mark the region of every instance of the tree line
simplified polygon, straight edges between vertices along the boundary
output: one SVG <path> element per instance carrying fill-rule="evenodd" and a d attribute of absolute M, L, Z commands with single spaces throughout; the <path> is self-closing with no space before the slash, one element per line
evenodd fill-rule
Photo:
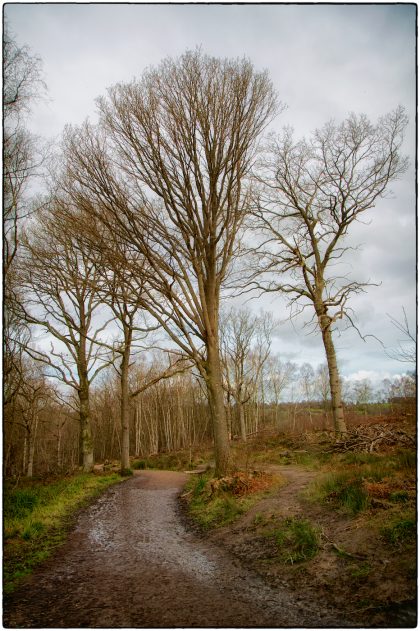
<path fill-rule="evenodd" d="M 230 367 L 235 373 L 225 380 L 225 407 L 230 441 L 247 440 L 259 432 L 267 430 L 299 432 L 313 429 L 330 430 L 332 425 L 331 406 L 327 364 L 321 364 L 315 369 L 308 363 L 283 362 L 278 354 L 269 352 L 255 381 L 247 380 L 245 388 L 241 378 L 237 379 L 235 374 L 241 374 L 229 356 Z M 45 375 L 42 364 L 29 359 L 25 361 L 24 386 L 14 400 L 13 408 L 6 407 L 4 438 L 4 472 L 7 477 L 15 477 L 72 472 L 79 464 L 79 413 L 77 399 L 64 396 Z M 159 453 L 190 449 L 191 453 L 212 441 L 211 421 L 205 392 L 198 376 L 190 369 L 164 380 L 158 380 L 131 400 L 129 411 L 129 434 L 130 454 L 132 458 L 145 458 Z M 94 462 L 120 461 L 122 450 L 121 390 L 117 373 L 112 367 L 92 386 L 90 394 L 92 440 L 94 447 Z M 349 415 L 378 414 L 413 412 L 415 407 L 416 384 L 415 375 L 405 375 L 391 379 L 385 379 L 377 389 L 369 379 L 343 382 L 343 400 Z M 151 373 L 159 375 L 165 367 L 165 358 L 157 356 L 136 362 L 131 371 L 130 382 L 133 389 L 139 388 L 150 379 Z M 246 361 L 245 373 L 255 362 L 252 351 Z M 239 352 L 234 358 L 237 367 L 243 363 Z"/>
<path fill-rule="evenodd" d="M 289 129 L 279 136 L 266 135 L 270 124 L 283 108 L 267 72 L 258 72 L 248 59 L 217 59 L 196 49 L 145 71 L 139 79 L 113 86 L 98 101 L 98 122 L 66 127 L 59 147 L 55 149 L 42 195 L 31 195 L 30 187 L 43 159 L 40 144 L 25 128 L 25 114 L 42 86 L 40 61 L 14 42 L 6 30 L 4 37 L 4 213 L 5 326 L 4 336 L 6 448 L 7 462 L 21 461 L 30 473 L 36 445 L 50 455 L 52 448 L 33 437 L 48 425 L 57 463 L 67 460 L 91 471 L 96 457 L 119 453 L 122 471 L 128 469 L 132 452 L 190 445 L 201 436 L 213 439 L 217 475 L 223 475 L 231 468 L 230 441 L 236 431 L 244 441 L 252 426 L 258 428 L 258 406 L 267 401 L 267 383 L 277 401 L 295 369 L 271 354 L 271 338 L 278 324 L 271 316 L 228 307 L 233 296 L 272 291 L 290 298 L 292 310 L 312 309 L 314 326 L 322 336 L 326 355 L 322 391 L 331 408 L 335 433 L 345 433 L 341 382 L 332 334 L 338 319 L 354 324 L 347 305 L 352 294 L 365 290 L 369 283 L 356 281 L 339 269 L 348 249 L 345 238 L 353 221 L 373 205 L 408 165 L 400 150 L 407 118 L 401 107 L 372 123 L 364 116 L 351 115 L 341 124 L 330 122 L 306 140 L 295 141 Z M 299 370 L 305 399 L 310 400 L 311 370 Z M 27 429 L 19 457 L 12 456 L 23 427 Z"/>

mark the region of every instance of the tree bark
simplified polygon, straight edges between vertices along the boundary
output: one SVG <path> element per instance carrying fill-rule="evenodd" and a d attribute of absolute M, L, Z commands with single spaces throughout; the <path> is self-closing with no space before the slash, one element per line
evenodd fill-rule
<path fill-rule="evenodd" d="M 336 434 L 339 435 L 346 433 L 347 429 L 345 424 L 343 407 L 341 393 L 341 386 L 334 345 L 330 325 L 330 321 L 329 317 L 324 315 L 320 319 L 322 335 L 328 365 L 332 407 L 334 428 Z"/>
<path fill-rule="evenodd" d="M 121 421 L 121 472 L 130 468 L 130 434 L 129 436 L 130 429 L 129 422 L 130 408 L 129 385 L 128 379 L 131 341 L 131 331 L 127 330 L 125 333 L 125 338 L 124 351 L 122 355 L 121 366 L 121 401 L 120 405 Z"/>
<path fill-rule="evenodd" d="M 36 416 L 32 428 L 30 432 L 28 432 L 28 459 L 26 476 L 29 478 L 33 478 L 33 468 L 35 452 L 35 446 L 37 427 L 38 423 L 38 419 Z"/>
<path fill-rule="evenodd" d="M 237 401 L 238 410 L 238 414 L 240 427 L 241 437 L 242 441 L 246 442 L 247 440 L 247 436 L 245 420 L 245 415 L 244 406 L 240 399 L 240 397 Z"/>
<path fill-rule="evenodd" d="M 228 430 L 224 404 L 224 397 L 222 385 L 222 379 L 221 364 L 219 354 L 218 340 L 216 336 L 213 340 L 209 340 L 207 346 L 206 380 L 213 427 L 215 455 L 215 476 L 221 477 L 227 474 L 231 470 L 231 465 Z"/>
<path fill-rule="evenodd" d="M 80 463 L 84 472 L 91 472 L 93 469 L 94 462 L 92 434 L 91 430 L 90 417 L 89 388 L 86 378 L 81 381 L 79 392 L 79 399 L 80 413 L 79 417 L 80 421 L 80 443 L 81 449 L 80 458 L 81 462 Z"/>

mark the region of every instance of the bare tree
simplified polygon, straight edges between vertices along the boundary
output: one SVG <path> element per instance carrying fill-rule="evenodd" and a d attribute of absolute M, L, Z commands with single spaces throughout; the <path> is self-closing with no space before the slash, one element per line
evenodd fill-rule
<path fill-rule="evenodd" d="M 20 386 L 16 395 L 13 399 L 13 413 L 10 415 L 10 402 L 4 411 L 4 433 L 5 455 L 10 454 L 13 448 L 16 454 L 14 459 L 20 461 L 14 463 L 17 470 L 27 477 L 33 477 L 35 451 L 38 432 L 44 409 L 51 398 L 51 392 L 43 374 L 41 366 L 36 362 L 24 356 L 21 368 L 22 372 Z M 5 462 L 6 469 L 10 467 L 10 463 Z M 20 450 L 19 443 L 23 446 Z M 18 429 L 18 432 L 12 431 Z"/>
<path fill-rule="evenodd" d="M 68 162 L 68 186 L 74 199 L 90 213 L 104 207 L 112 216 L 121 236 L 147 260 L 150 269 L 147 308 L 185 355 L 195 362 L 206 384 L 213 423 L 217 474 L 222 474 L 230 468 L 228 435 L 224 407 L 219 346 L 219 314 L 220 294 L 236 249 L 238 234 L 249 207 L 249 188 L 246 181 L 256 155 L 257 139 L 276 111 L 276 97 L 266 73 L 256 73 L 248 60 L 230 61 L 207 57 L 198 51 L 187 53 L 176 60 L 167 59 L 158 68 L 147 71 L 140 81 L 117 85 L 110 89 L 107 98 L 100 99 L 101 125 L 106 133 L 106 138 L 86 126 L 80 130 L 69 130 L 65 143 Z M 108 214 L 101 212 L 105 221 Z"/>
<path fill-rule="evenodd" d="M 315 373 L 312 365 L 308 363 L 305 363 L 300 366 L 299 375 L 299 383 L 304 399 L 308 405 L 308 413 L 311 425 L 312 425 L 312 420 L 311 401 L 313 401 L 315 393 Z"/>
<path fill-rule="evenodd" d="M 221 351 L 224 374 L 224 387 L 235 402 L 238 415 L 241 437 L 243 441 L 247 441 L 247 432 L 244 407 L 252 398 L 256 394 L 264 365 L 270 353 L 272 332 L 276 325 L 270 313 L 255 315 L 245 308 L 239 309 L 232 308 L 229 312 L 222 314 L 220 325 Z"/>
<path fill-rule="evenodd" d="M 54 338 L 56 346 L 52 343 L 49 353 L 27 345 L 25 349 L 32 357 L 43 362 L 50 367 L 50 376 L 59 379 L 77 393 L 79 405 L 80 439 L 80 457 L 84 470 L 89 471 L 93 466 L 93 447 L 90 423 L 89 389 L 93 380 L 110 360 L 105 360 L 103 349 L 96 343 L 106 324 L 100 317 L 102 301 L 97 289 L 98 276 L 95 264 L 85 254 L 83 249 L 61 214 L 59 206 L 53 206 L 38 216 L 38 222 L 31 227 L 31 234 L 22 240 L 22 253 L 19 259 L 22 284 L 26 291 L 23 304 L 27 322 L 37 326 Z"/>
<path fill-rule="evenodd" d="M 321 332 L 329 370 L 334 426 L 337 433 L 346 432 L 340 389 L 340 380 L 332 334 L 334 323 L 345 317 L 353 325 L 348 304 L 351 295 L 363 291 L 369 283 L 353 280 L 337 271 L 337 264 L 347 250 L 344 240 L 352 223 L 364 212 L 375 205 L 376 201 L 385 194 L 389 183 L 397 178 L 407 167 L 407 160 L 399 154 L 407 119 L 402 107 L 380 119 L 375 126 L 363 115 L 358 117 L 353 114 L 340 125 L 331 122 L 315 132 L 311 140 L 294 142 L 290 130 L 286 130 L 282 137 L 272 140 L 264 174 L 259 177 L 262 186 L 254 217 L 266 238 L 257 252 L 260 262 L 260 271 L 266 278 L 265 282 L 257 281 L 256 285 L 267 291 L 281 292 L 289 296 L 293 305 L 300 308 L 310 304 L 315 311 L 316 323 Z"/>
<path fill-rule="evenodd" d="M 129 372 L 130 362 L 133 346 L 137 342 L 136 333 L 144 336 L 148 331 L 147 327 L 139 328 L 138 318 L 142 310 L 143 287 L 145 282 L 144 268 L 146 264 L 144 260 L 113 232 L 92 217 L 87 227 L 84 214 L 65 206 L 67 226 L 71 226 L 71 232 L 78 237 L 79 246 L 83 251 L 86 260 L 90 260 L 95 269 L 94 278 L 95 287 L 91 289 L 97 292 L 98 297 L 109 309 L 119 330 L 119 339 L 112 344 L 102 341 L 102 346 L 109 348 L 116 360 L 114 366 L 120 377 L 121 453 L 121 473 L 130 470 L 129 420 L 130 415 Z"/>
<path fill-rule="evenodd" d="M 363 407 L 365 416 L 367 415 L 367 404 L 372 401 L 374 391 L 371 380 L 367 378 L 363 378 L 365 379 L 357 380 L 353 385 L 353 397 L 356 404 Z"/>
<path fill-rule="evenodd" d="M 268 358 L 264 366 L 264 378 L 269 397 L 275 405 L 275 424 L 278 425 L 279 420 L 278 416 L 280 400 L 284 392 L 297 377 L 297 366 L 295 363 L 288 361 L 282 361 L 280 354 L 271 354 Z"/>
<path fill-rule="evenodd" d="M 46 85 L 42 80 L 40 59 L 33 55 L 28 47 L 18 45 L 11 35 L 6 22 L 3 33 L 3 272 L 4 308 L 3 331 L 4 385 L 4 405 L 9 405 L 17 394 L 22 381 L 22 343 L 29 337 L 29 329 L 21 319 L 16 299 L 20 292 L 17 278 L 13 265 L 17 253 L 19 231 L 23 221 L 30 211 L 31 205 L 28 190 L 42 159 L 38 141 L 30 134 L 25 126 L 25 118 L 34 102 L 41 94 Z"/>
<path fill-rule="evenodd" d="M 111 343 L 103 340 L 97 342 L 102 348 L 109 349 L 115 359 L 113 365 L 118 374 L 120 383 L 121 457 L 121 473 L 127 472 L 130 468 L 130 408 L 132 399 L 160 381 L 170 378 L 188 369 L 192 363 L 173 351 L 166 353 L 168 360 L 167 365 L 160 364 L 158 372 L 152 371 L 141 385 L 130 390 L 129 371 L 132 360 L 132 355 L 140 350 L 151 350 L 153 342 L 149 334 L 154 332 L 161 325 L 152 325 L 147 319 L 148 312 L 145 308 L 147 298 L 145 290 L 148 276 L 148 265 L 143 256 L 128 243 L 118 237 L 118 232 L 111 231 L 109 226 L 99 222 L 93 216 L 87 227 L 84 215 L 68 206 L 60 208 L 61 217 L 65 216 L 66 229 L 77 237 L 79 248 L 83 249 L 84 256 L 95 266 L 94 287 L 98 297 L 114 316 L 114 323 L 120 332 L 118 338 Z"/>
<path fill-rule="evenodd" d="M 393 325 L 403 337 L 402 339 L 398 340 L 398 347 L 387 352 L 387 354 L 390 358 L 395 359 L 401 362 L 406 363 L 416 364 L 417 358 L 416 349 L 417 351 L 416 336 L 412 331 L 409 325 L 405 309 L 402 307 L 403 315 L 402 321 L 392 317 L 393 316 L 388 316 L 390 321 Z"/>
<path fill-rule="evenodd" d="M 20 393 L 21 404 L 21 414 L 25 432 L 23 460 L 23 469 L 27 477 L 32 477 L 34 470 L 34 463 L 37 435 L 42 412 L 51 399 L 52 395 L 41 369 L 40 365 L 32 360 L 28 361 L 27 374 Z"/>
<path fill-rule="evenodd" d="M 316 394 L 315 392 L 316 399 L 322 401 L 324 412 L 324 418 L 325 422 L 324 429 L 327 429 L 328 412 L 331 408 L 331 395 L 329 377 L 329 371 L 327 363 L 323 363 L 318 365 L 315 374 L 315 384 Z"/>

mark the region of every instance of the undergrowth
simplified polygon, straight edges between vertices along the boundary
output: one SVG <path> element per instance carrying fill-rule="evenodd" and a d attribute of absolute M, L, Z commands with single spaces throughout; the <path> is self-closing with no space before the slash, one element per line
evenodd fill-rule
<path fill-rule="evenodd" d="M 413 511 L 405 510 L 391 516 L 390 516 L 380 528 L 380 532 L 386 542 L 397 548 L 400 548 L 408 546 L 414 546 L 416 542 L 417 525 L 416 516 Z"/>
<path fill-rule="evenodd" d="M 183 497 L 188 500 L 189 512 L 192 517 L 201 527 L 206 529 L 227 525 L 235 520 L 257 502 L 268 489 L 280 482 L 272 476 L 261 474 L 247 474 L 239 472 L 231 476 L 219 479 L 215 478 L 209 473 L 200 475 L 189 480 Z"/>
<path fill-rule="evenodd" d="M 180 470 L 192 470 L 209 460 L 211 456 L 211 450 L 201 450 L 200 455 L 198 455 L 189 450 L 185 450 L 176 452 L 156 454 L 135 460 L 131 464 L 132 469 L 139 470 L 145 469 Z"/>
<path fill-rule="evenodd" d="M 122 480 L 118 474 L 114 473 L 109 475 L 79 474 L 74 476 L 42 482 L 34 480 L 21 482 L 19 488 L 6 484 L 3 497 L 4 531 L 4 549 L 3 586 L 6 593 L 13 591 L 22 578 L 32 572 L 34 567 L 49 556 L 60 543 L 62 543 L 69 526 L 69 518 L 89 500 L 98 495 L 109 486 Z"/>
<path fill-rule="evenodd" d="M 341 510 L 353 516 L 373 508 L 391 508 L 398 504 L 412 504 L 415 500 L 415 473 L 416 456 L 414 452 L 409 450 L 400 450 L 390 454 L 350 453 L 336 456 L 325 468 L 326 472 L 310 485 L 305 495 L 310 499 L 335 509 Z"/>
<path fill-rule="evenodd" d="M 309 520 L 295 517 L 291 517 L 283 520 L 270 535 L 275 541 L 280 559 L 285 563 L 293 564 L 312 559 L 318 553 L 320 542 L 320 529 L 312 524 Z"/>

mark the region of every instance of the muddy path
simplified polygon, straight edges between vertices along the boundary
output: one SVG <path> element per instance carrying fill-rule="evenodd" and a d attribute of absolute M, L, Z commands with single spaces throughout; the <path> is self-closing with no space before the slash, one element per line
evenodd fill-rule
<path fill-rule="evenodd" d="M 226 551 L 188 529 L 179 511 L 177 498 L 187 476 L 182 473 L 159 471 L 143 471 L 121 484 L 110 488 L 104 495 L 81 514 L 65 545 L 4 601 L 4 627 L 23 628 L 100 627 L 104 628 L 165 627 L 351 627 L 351 620 L 341 620 L 339 613 L 323 609 L 320 602 L 308 602 L 287 590 L 270 587 Z"/>

